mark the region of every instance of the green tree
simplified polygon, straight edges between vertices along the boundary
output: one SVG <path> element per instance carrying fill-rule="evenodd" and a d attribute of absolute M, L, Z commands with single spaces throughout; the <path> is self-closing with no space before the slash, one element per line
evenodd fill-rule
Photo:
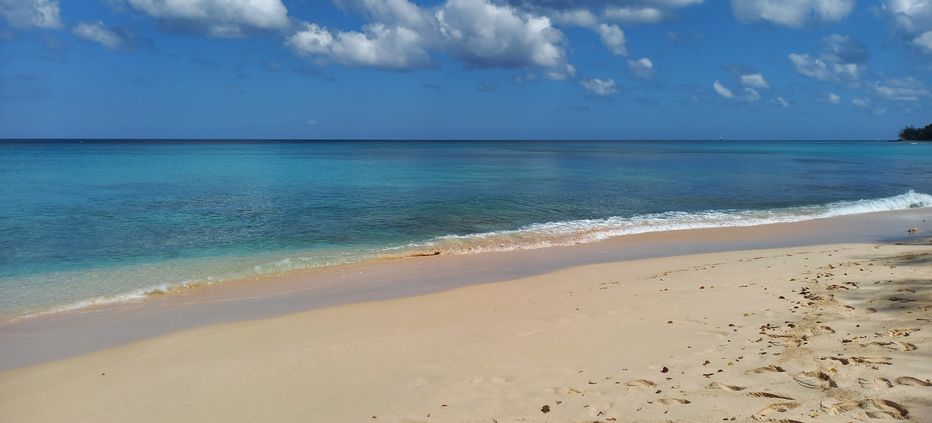
<path fill-rule="evenodd" d="M 920 130 L 910 125 L 901 130 L 898 137 L 902 140 L 917 140 L 920 134 Z"/>
<path fill-rule="evenodd" d="M 929 124 L 922 129 L 919 134 L 918 139 L 923 140 L 932 140 L 932 124 Z"/>

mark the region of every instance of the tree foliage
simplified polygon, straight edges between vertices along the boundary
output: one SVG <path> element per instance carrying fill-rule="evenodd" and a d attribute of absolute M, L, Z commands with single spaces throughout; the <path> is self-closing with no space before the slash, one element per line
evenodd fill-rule
<path fill-rule="evenodd" d="M 901 130 L 898 137 L 902 140 L 932 140 L 932 123 L 922 128 L 917 128 L 912 126 L 908 126 Z"/>

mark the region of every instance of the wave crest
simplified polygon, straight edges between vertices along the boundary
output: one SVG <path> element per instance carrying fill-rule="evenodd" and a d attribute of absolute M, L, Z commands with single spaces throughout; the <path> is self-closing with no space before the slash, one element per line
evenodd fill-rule
<path fill-rule="evenodd" d="M 911 190 L 904 194 L 885 198 L 835 202 L 822 205 L 793 207 L 765 210 L 711 210 L 695 212 L 667 212 L 625 217 L 617 216 L 599 219 L 589 219 L 532 224 L 518 229 L 463 235 L 446 235 L 424 242 L 386 249 L 386 251 L 400 251 L 408 255 L 465 254 L 543 248 L 553 246 L 562 246 L 593 242 L 626 235 L 678 230 L 752 226 L 776 223 L 787 223 L 856 214 L 932 207 L 932 195 L 917 193 Z"/>

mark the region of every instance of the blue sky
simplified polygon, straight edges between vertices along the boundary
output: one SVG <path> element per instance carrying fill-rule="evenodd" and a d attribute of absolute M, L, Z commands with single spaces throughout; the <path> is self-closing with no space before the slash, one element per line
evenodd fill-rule
<path fill-rule="evenodd" d="M 365 0 L 0 0 L 0 137 L 145 138 L 691 139 L 744 138 L 771 139 L 873 139 L 894 137 L 900 126 L 932 122 L 932 0 Z"/>

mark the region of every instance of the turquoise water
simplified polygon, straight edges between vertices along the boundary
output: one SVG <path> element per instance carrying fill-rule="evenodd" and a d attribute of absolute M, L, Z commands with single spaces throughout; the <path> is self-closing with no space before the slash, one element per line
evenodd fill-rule
<path fill-rule="evenodd" d="M 138 297 L 147 292 L 303 268 L 352 262 L 380 256 L 439 252 L 451 254 L 539 247 L 592 241 L 632 233 L 698 227 L 733 226 L 808 219 L 861 212 L 932 205 L 932 145 L 880 142 L 487 142 L 367 141 L 363 142 L 173 141 L 0 142 L 0 318 Z"/>

